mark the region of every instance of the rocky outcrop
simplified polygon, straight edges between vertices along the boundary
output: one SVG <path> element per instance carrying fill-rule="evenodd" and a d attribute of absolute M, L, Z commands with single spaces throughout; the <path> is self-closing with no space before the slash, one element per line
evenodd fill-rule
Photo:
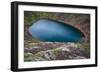
<path fill-rule="evenodd" d="M 24 31 L 24 60 L 27 61 L 43 61 L 50 60 L 48 61 L 53 60 L 62 60 L 77 59 L 86 59 L 90 58 L 90 49 L 91 51 L 90 46 L 90 16 L 89 14 L 85 14 L 71 13 L 56 13 L 40 12 L 30 12 L 25 11 L 24 16 L 25 14 L 24 19 L 24 26 L 25 24 Z M 66 23 L 67 23 L 77 28 L 83 32 L 85 36 L 85 41 L 82 41 L 83 44 L 80 43 L 80 45 L 83 45 L 79 47 L 77 44 L 78 43 L 65 43 L 61 42 L 63 43 L 53 42 L 41 42 L 37 40 L 36 40 L 29 34 L 28 29 L 31 25 L 31 23 L 35 22 L 36 21 L 41 18 L 47 18 L 60 21 Z M 57 30 L 59 30 L 58 28 Z M 85 47 L 82 47 L 83 46 Z"/>
<path fill-rule="evenodd" d="M 24 32 L 25 36 L 24 34 L 26 42 L 28 40 L 30 40 L 31 36 L 30 38 L 30 34 L 29 34 L 27 29 L 26 28 L 30 28 L 28 27 L 32 25 L 30 24 L 40 19 L 44 18 L 51 19 L 66 23 L 67 24 L 71 25 L 75 27 L 80 30 L 80 31 L 84 33 L 85 37 L 85 39 L 84 37 L 85 42 L 89 42 L 90 38 L 90 15 L 89 14 L 85 14 L 71 13 L 50 13 L 42 12 L 44 13 L 40 12 L 35 12 L 37 13 L 33 12 L 27 12 L 26 10 L 25 15 L 25 21 L 24 25 L 25 25 L 25 31 L 24 29 L 25 34 Z M 32 20 L 29 20 L 30 19 Z"/>
<path fill-rule="evenodd" d="M 66 43 L 52 42 L 41 42 L 37 44 L 36 44 L 32 47 L 30 48 L 26 48 L 24 49 L 25 53 L 24 57 L 25 55 L 25 61 L 45 61 L 50 60 L 48 61 L 53 60 L 62 60 L 77 59 L 85 59 L 89 58 L 89 53 L 83 48 L 77 48 L 77 45 L 74 43 Z"/>

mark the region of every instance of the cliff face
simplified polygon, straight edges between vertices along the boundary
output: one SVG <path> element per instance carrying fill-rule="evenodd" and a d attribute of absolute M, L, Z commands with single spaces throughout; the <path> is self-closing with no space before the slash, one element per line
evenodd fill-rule
<path fill-rule="evenodd" d="M 30 12 L 26 12 L 25 15 L 26 15 L 24 19 L 25 19 L 24 24 L 25 22 L 25 31 L 24 29 L 25 34 L 24 32 L 25 40 L 30 40 L 31 36 L 28 31 L 29 30 L 27 30 L 29 26 L 32 26 L 30 25 L 39 19 L 43 18 L 47 18 L 55 20 L 62 22 L 67 23 L 77 28 L 82 32 L 83 32 L 85 36 L 85 40 L 84 38 L 85 42 L 89 42 L 90 36 L 90 15 L 88 14 L 76 14 L 66 13 L 68 14 L 64 13 L 46 13 L 36 12 L 38 13 L 34 12 L 36 13 Z"/>
<path fill-rule="evenodd" d="M 63 60 L 67 59 L 65 60 L 74 59 L 85 59 L 90 58 L 90 15 L 88 14 L 82 14 L 66 13 L 57 13 L 41 12 L 33 12 L 25 11 L 24 14 L 24 61 L 37 61 L 54 60 Z M 78 42 L 79 43 L 74 43 L 70 42 L 66 43 L 62 42 L 63 43 L 53 42 L 44 42 L 37 40 L 33 38 L 32 37 L 29 33 L 28 29 L 31 25 L 31 24 L 40 19 L 43 18 L 51 19 L 66 23 L 71 25 L 77 28 L 83 32 L 85 36 L 84 41 L 80 43 Z M 59 30 L 58 28 L 57 30 Z M 49 29 L 49 26 L 48 27 Z"/>
<path fill-rule="evenodd" d="M 84 33 L 85 37 L 85 42 L 89 42 L 90 36 L 90 15 L 86 14 L 56 14 L 54 18 L 53 16 L 52 19 L 61 21 L 62 22 L 67 23 L 77 28 L 82 32 Z"/>

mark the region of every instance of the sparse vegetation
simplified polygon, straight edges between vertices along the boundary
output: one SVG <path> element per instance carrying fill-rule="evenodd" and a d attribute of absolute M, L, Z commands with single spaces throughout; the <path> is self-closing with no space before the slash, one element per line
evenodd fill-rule
<path fill-rule="evenodd" d="M 85 14 L 79 14 L 63 13 L 57 13 L 41 12 L 37 12 L 25 11 L 24 14 L 24 49 L 25 47 L 24 56 L 24 61 L 28 62 L 33 61 L 37 61 L 54 60 L 75 59 L 83 59 L 90 58 L 90 18 L 89 20 L 90 16 L 91 15 Z M 63 43 L 53 42 L 43 42 L 39 40 L 32 38 L 31 34 L 29 34 L 28 29 L 32 24 L 33 23 L 39 19 L 41 19 L 42 18 L 47 18 L 56 20 L 66 23 L 68 23 L 75 27 L 79 29 L 85 34 L 85 38 L 84 41 L 80 42 L 73 43 L 69 42 L 64 43 L 63 41 Z"/>

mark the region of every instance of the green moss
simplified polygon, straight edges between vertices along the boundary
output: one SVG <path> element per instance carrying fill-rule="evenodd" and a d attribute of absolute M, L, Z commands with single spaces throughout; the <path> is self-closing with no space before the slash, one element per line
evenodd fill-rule
<path fill-rule="evenodd" d="M 90 52 L 90 43 L 88 41 L 87 43 L 83 43 L 83 46 L 82 47 L 88 52 Z"/>
<path fill-rule="evenodd" d="M 25 46 L 25 47 L 30 48 L 35 46 L 36 45 L 38 44 L 36 43 L 30 43 L 26 45 Z"/>
<path fill-rule="evenodd" d="M 41 51 L 37 53 L 33 56 L 36 56 L 43 57 L 44 53 L 43 55 L 43 51 Z"/>
<path fill-rule="evenodd" d="M 33 59 L 32 58 L 32 54 L 30 53 L 24 53 L 24 61 L 32 61 Z"/>
<path fill-rule="evenodd" d="M 82 43 L 75 43 L 75 48 L 82 48 Z"/>
<path fill-rule="evenodd" d="M 45 60 L 43 51 L 41 51 L 37 53 L 32 56 L 33 60 L 36 61 L 41 61 Z"/>
<path fill-rule="evenodd" d="M 24 18 L 25 22 L 24 20 L 25 26 L 29 26 L 27 27 L 31 26 L 31 24 L 41 18 L 48 18 L 50 14 L 45 12 L 41 13 L 42 12 L 37 12 L 25 11 L 24 14 Z"/>
<path fill-rule="evenodd" d="M 62 50 L 58 48 L 57 48 L 56 48 L 52 50 L 56 56 L 59 52 L 60 51 Z"/>
<path fill-rule="evenodd" d="M 25 47 L 29 48 L 33 47 L 39 43 L 40 41 L 33 39 L 30 41 L 25 41 L 28 43 L 24 45 Z"/>
<path fill-rule="evenodd" d="M 87 52 L 89 53 L 90 51 L 90 43 L 88 42 L 84 42 L 86 43 L 75 43 L 75 48 L 84 48 L 86 51 Z"/>

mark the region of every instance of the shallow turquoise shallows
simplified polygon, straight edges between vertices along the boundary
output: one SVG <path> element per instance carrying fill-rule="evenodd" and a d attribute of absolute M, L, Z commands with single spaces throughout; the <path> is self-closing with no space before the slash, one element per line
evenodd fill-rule
<path fill-rule="evenodd" d="M 68 24 L 57 21 L 52 20 L 48 19 L 41 19 L 37 21 L 32 24 L 33 25 L 29 27 L 29 32 L 33 37 L 34 38 L 42 41 L 55 42 L 77 42 L 81 41 L 84 36 L 82 32 L 79 30 Z"/>

